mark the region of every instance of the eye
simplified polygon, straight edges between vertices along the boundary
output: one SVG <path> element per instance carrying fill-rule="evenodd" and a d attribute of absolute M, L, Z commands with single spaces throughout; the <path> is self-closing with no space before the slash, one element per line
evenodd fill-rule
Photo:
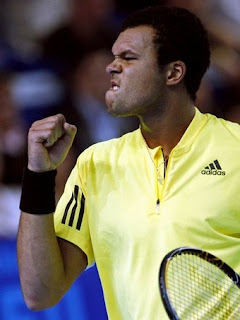
<path fill-rule="evenodd" d="M 136 60 L 136 58 L 134 57 L 125 57 L 125 60 L 129 61 L 132 60 Z"/>

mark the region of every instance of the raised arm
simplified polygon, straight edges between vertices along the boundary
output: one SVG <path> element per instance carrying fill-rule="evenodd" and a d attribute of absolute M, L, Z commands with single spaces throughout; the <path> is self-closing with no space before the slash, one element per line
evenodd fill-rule
<path fill-rule="evenodd" d="M 27 305 L 30 309 L 37 310 L 45 309 L 54 305 L 61 299 L 74 281 L 86 267 L 87 263 L 86 255 L 76 246 L 62 239 L 58 239 L 55 234 L 53 219 L 54 205 L 55 201 L 54 196 L 54 190 L 55 170 L 62 162 L 65 158 L 71 146 L 76 133 L 76 127 L 67 123 L 63 115 L 59 114 L 33 123 L 28 135 L 28 167 L 25 172 L 20 208 L 22 209 L 20 220 L 17 241 L 17 248 L 19 271 L 22 290 L 25 301 Z"/>

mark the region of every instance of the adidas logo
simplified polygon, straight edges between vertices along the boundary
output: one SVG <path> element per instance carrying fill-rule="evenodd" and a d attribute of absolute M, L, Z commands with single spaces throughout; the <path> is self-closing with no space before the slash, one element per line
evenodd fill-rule
<path fill-rule="evenodd" d="M 218 161 L 219 160 L 214 160 L 214 161 L 204 168 L 201 172 L 201 174 L 206 175 L 222 175 L 224 176 L 226 174 L 225 171 L 223 171 Z"/>

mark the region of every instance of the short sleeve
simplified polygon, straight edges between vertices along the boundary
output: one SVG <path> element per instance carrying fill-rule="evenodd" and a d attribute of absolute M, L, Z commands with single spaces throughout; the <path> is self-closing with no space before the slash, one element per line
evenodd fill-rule
<path fill-rule="evenodd" d="M 86 198 L 87 196 L 86 191 L 84 192 L 84 181 L 81 175 L 81 165 L 79 158 L 69 177 L 65 186 L 64 192 L 59 201 L 57 205 L 56 210 L 54 215 L 54 219 L 55 231 L 57 236 L 70 242 L 74 244 L 80 248 L 87 256 L 88 260 L 88 265 L 90 265 L 94 262 L 94 258 L 90 234 L 89 229 L 87 208 L 86 205 Z"/>

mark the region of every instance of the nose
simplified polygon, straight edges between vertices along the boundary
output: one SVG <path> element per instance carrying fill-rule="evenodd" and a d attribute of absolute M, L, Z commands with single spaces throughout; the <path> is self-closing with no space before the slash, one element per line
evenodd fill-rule
<path fill-rule="evenodd" d="M 122 71 L 122 67 L 121 67 L 120 63 L 119 63 L 115 60 L 109 64 L 106 68 L 106 72 L 109 74 L 114 73 L 120 73 Z"/>

